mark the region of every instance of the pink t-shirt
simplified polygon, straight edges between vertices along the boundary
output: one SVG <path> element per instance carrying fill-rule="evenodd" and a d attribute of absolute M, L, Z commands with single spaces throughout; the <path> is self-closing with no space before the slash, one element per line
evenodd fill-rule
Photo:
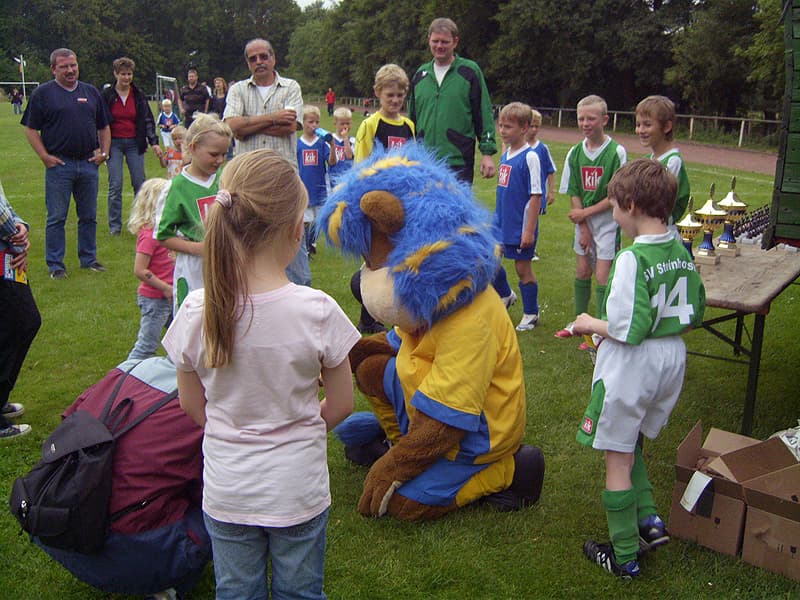
<path fill-rule="evenodd" d="M 137 235 L 136 252 L 150 256 L 149 270 L 160 279 L 172 285 L 173 281 L 174 261 L 169 254 L 169 250 L 159 244 L 159 243 L 153 236 L 153 228 L 141 227 Z M 137 290 L 138 295 L 150 298 L 165 298 L 164 293 L 146 282 L 141 282 Z"/>
<path fill-rule="evenodd" d="M 204 463 L 203 510 L 215 519 L 230 523 L 277 527 L 285 527 L 302 523 L 318 515 L 330 505 L 326 426 L 320 414 L 318 377 L 322 367 L 335 367 L 345 359 L 360 335 L 336 302 L 324 292 L 291 283 L 277 290 L 251 296 L 253 312 L 248 307 L 238 325 L 231 362 L 224 368 L 209 369 L 204 366 L 205 353 L 202 336 L 204 289 L 194 290 L 187 296 L 162 342 L 177 369 L 197 373 L 205 388 L 207 421 L 203 441 Z"/>

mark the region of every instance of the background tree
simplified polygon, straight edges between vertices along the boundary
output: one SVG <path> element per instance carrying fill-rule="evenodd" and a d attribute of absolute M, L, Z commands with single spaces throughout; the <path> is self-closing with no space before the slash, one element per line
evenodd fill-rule
<path fill-rule="evenodd" d="M 341 94 L 343 86 L 342 73 L 337 73 L 336 62 L 336 55 L 346 51 L 345 42 L 342 33 L 334 28 L 333 19 L 334 11 L 325 10 L 322 0 L 319 0 L 303 11 L 300 23 L 291 35 L 287 57 L 294 78 L 300 82 L 304 93 L 322 94 L 330 86 Z"/>
<path fill-rule="evenodd" d="M 734 115 L 762 109 L 768 117 L 779 108 L 784 79 L 782 29 L 778 22 L 782 0 L 505 0 L 421 0 L 415 3 L 384 0 L 345 0 L 324 4 L 319 0 L 302 11 L 293 0 L 195 0 L 190 4 L 149 0 L 1 0 L 3 18 L 0 22 L 0 79 L 19 79 L 14 55 L 26 55 L 26 79 L 50 80 L 49 51 L 66 46 L 78 52 L 82 79 L 98 85 L 113 81 L 112 60 L 126 54 L 137 62 L 137 82 L 147 93 L 153 93 L 156 72 L 177 77 L 183 83 L 188 65 L 197 66 L 201 79 L 209 82 L 216 76 L 237 80 L 249 75 L 242 54 L 244 42 L 257 36 L 270 40 L 276 51 L 280 73 L 298 79 L 306 94 L 320 94 L 332 86 L 340 96 L 371 96 L 375 71 L 383 64 L 394 61 L 411 75 L 418 65 L 431 59 L 425 38 L 430 20 L 445 15 L 457 22 L 460 32 L 459 54 L 477 61 L 485 72 L 493 101 L 523 100 L 538 106 L 573 106 L 580 97 L 593 92 L 604 96 L 612 109 L 632 109 L 639 99 L 651 93 L 665 93 L 677 101 L 682 112 Z"/>
<path fill-rule="evenodd" d="M 764 112 L 765 118 L 774 119 L 777 111 L 781 110 L 781 102 L 785 87 L 784 40 L 784 25 L 782 19 L 782 0 L 759 0 L 755 14 L 755 20 L 758 25 L 758 30 L 752 37 L 751 43 L 746 47 L 738 49 L 736 54 L 750 63 L 750 71 L 746 82 L 751 84 L 749 105 L 751 109 L 760 107 Z"/>
<path fill-rule="evenodd" d="M 687 102 L 689 110 L 696 113 L 735 116 L 743 111 L 742 99 L 745 95 L 749 64 L 737 51 L 750 45 L 752 37 L 757 29 L 753 16 L 754 6 L 752 0 L 710 0 L 698 3 L 694 8 L 693 16 L 688 26 L 677 34 L 673 48 L 673 65 L 667 70 L 665 79 L 668 84 L 676 87 Z"/>

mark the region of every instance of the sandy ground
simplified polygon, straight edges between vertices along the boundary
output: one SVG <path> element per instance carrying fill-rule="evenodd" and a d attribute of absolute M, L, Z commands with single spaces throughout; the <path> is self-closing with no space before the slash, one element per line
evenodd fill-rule
<path fill-rule="evenodd" d="M 763 152 L 711 145 L 682 140 L 677 143 L 682 155 L 687 162 L 724 167 L 770 175 L 774 175 L 776 167 L 777 157 L 776 153 Z M 550 141 L 574 144 L 581 140 L 583 135 L 576 129 L 541 127 L 539 138 L 546 142 Z M 612 137 L 624 145 L 630 156 L 637 157 L 644 154 L 644 150 L 637 136 L 608 132 Z"/>

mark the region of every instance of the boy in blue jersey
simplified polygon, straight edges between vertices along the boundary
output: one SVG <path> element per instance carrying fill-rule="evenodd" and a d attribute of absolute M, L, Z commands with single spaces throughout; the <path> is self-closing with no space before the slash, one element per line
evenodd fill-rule
<path fill-rule="evenodd" d="M 499 168 L 494 221 L 500 230 L 504 256 L 514 261 L 523 305 L 523 316 L 516 331 L 526 331 L 534 329 L 539 320 L 538 284 L 531 265 L 542 195 L 541 183 L 542 179 L 538 154 L 533 151 L 525 140 L 532 118 L 531 107 L 519 102 L 513 102 L 502 109 L 499 116 L 498 131 L 507 149 L 502 156 Z M 515 300 L 517 295 L 510 289 L 505 270 L 501 265 L 493 284 L 508 308 Z"/>
<path fill-rule="evenodd" d="M 541 178 L 542 200 L 539 214 L 542 215 L 546 214 L 547 207 L 553 203 L 555 199 L 554 174 L 557 170 L 548 147 L 543 142 L 538 139 L 538 133 L 542 123 L 542 116 L 539 111 L 532 109 L 532 115 L 531 124 L 526 135 L 525 140 L 534 152 L 538 153 L 541 170 Z M 537 226 L 534 243 L 534 261 L 539 260 L 539 256 L 536 252 L 539 238 L 539 224 L 537 221 Z"/>
<path fill-rule="evenodd" d="M 305 234 L 307 247 L 309 254 L 316 254 L 316 232 L 313 226 L 319 209 L 324 203 L 327 196 L 326 174 L 329 168 L 335 165 L 337 161 L 336 153 L 332 150 L 328 143 L 317 135 L 317 130 L 320 125 L 320 109 L 313 105 L 304 105 L 303 110 L 303 134 L 297 139 L 297 159 L 299 175 L 307 190 L 309 199 L 304 215 Z"/>
<path fill-rule="evenodd" d="M 333 149 L 336 154 L 336 163 L 329 168 L 329 175 L 332 187 L 336 184 L 336 180 L 344 173 L 351 168 L 354 162 L 354 154 L 356 142 L 355 138 L 350 135 L 352 124 L 352 112 L 347 107 L 339 107 L 333 111 L 334 130 L 333 135 Z"/>
<path fill-rule="evenodd" d="M 638 555 L 668 542 L 669 536 L 658 513 L 642 456 L 642 436 L 654 439 L 665 425 L 680 395 L 684 377 L 686 349 L 680 334 L 702 322 L 705 305 L 704 287 L 688 251 L 667 229 L 677 192 L 677 180 L 657 160 L 640 159 L 621 167 L 608 184 L 607 191 L 615 220 L 627 236 L 634 239 L 633 244 L 617 253 L 610 271 L 608 287 L 599 319 L 583 313 L 576 317 L 574 328 L 576 335 L 602 335 L 593 376 L 591 398 L 577 435 L 578 442 L 605 452 L 606 475 L 602 501 L 606 511 L 610 539 L 609 543 L 585 542 L 584 551 L 587 558 L 615 575 L 631 579 L 639 574 Z"/>

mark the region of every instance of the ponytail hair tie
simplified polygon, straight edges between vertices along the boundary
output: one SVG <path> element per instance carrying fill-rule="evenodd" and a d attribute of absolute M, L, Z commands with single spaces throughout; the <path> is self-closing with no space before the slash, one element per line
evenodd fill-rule
<path fill-rule="evenodd" d="M 230 192 L 224 189 L 219 189 L 214 200 L 225 208 L 230 208 L 232 204 L 232 198 Z"/>

